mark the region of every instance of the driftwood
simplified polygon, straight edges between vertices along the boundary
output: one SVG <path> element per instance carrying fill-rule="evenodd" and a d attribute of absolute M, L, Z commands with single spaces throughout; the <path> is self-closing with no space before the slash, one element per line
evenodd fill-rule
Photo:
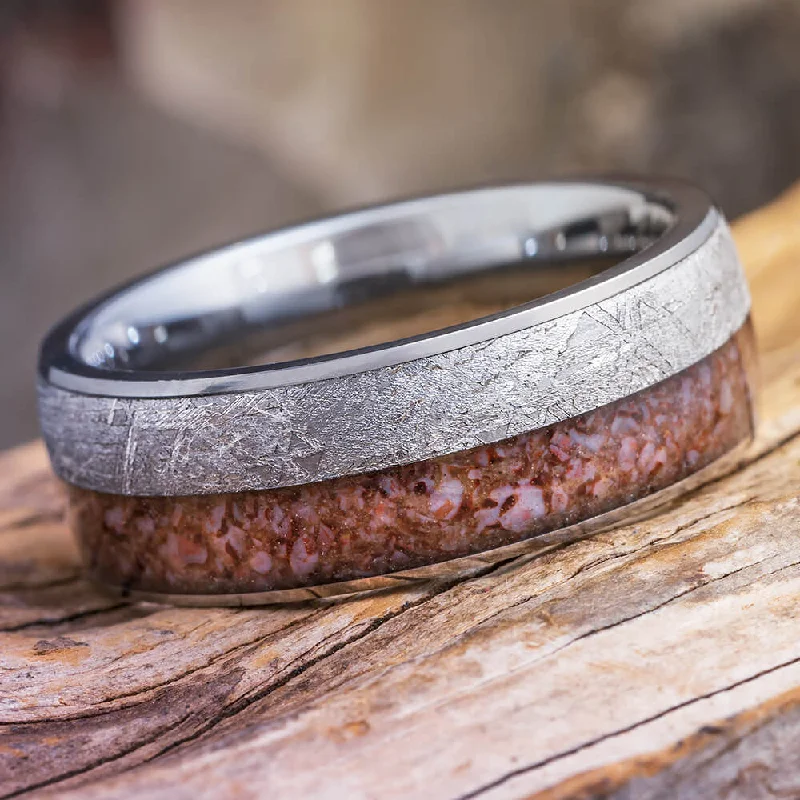
<path fill-rule="evenodd" d="M 752 282 L 763 369 L 760 433 L 741 468 L 650 519 L 484 570 L 482 575 L 334 604 L 239 610 L 201 610 L 129 605 L 104 598 L 81 580 L 75 548 L 62 522 L 63 501 L 39 442 L 0 455 L 0 796 L 54 793 L 68 797 L 212 798 L 573 797 L 800 797 L 800 189 L 737 224 L 736 235 Z"/>

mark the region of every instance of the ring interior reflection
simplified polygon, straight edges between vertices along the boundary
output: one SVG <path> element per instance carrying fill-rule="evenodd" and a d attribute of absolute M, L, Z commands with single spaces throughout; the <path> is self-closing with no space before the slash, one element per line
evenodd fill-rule
<path fill-rule="evenodd" d="M 138 282 L 95 308 L 76 328 L 68 340 L 71 354 L 90 367 L 128 371 L 195 370 L 280 362 L 363 347 L 464 323 L 541 297 L 585 279 L 649 245 L 669 228 L 675 218 L 668 206 L 635 190 L 605 185 L 536 184 L 458 193 L 364 210 L 270 234 L 191 259 Z"/>

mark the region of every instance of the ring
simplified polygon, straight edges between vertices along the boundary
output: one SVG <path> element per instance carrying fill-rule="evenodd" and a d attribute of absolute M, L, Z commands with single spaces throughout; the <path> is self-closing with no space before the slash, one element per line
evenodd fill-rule
<path fill-rule="evenodd" d="M 187 259 L 118 289 L 75 312 L 47 335 L 40 352 L 38 387 L 40 421 L 53 468 L 68 487 L 71 520 L 90 578 L 113 591 L 136 598 L 221 604 L 323 597 L 394 585 L 492 560 L 502 549 L 588 527 L 680 490 L 752 438 L 754 357 L 747 285 L 724 217 L 701 190 L 682 183 L 567 181 L 483 188 L 389 204 L 290 227 Z"/>

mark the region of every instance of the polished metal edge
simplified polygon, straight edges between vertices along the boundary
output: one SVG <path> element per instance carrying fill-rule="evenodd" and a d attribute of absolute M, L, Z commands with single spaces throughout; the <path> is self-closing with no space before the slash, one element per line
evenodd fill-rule
<path fill-rule="evenodd" d="M 521 557 L 538 555 L 550 550 L 617 527 L 637 524 L 664 512 L 666 507 L 709 484 L 735 471 L 746 460 L 753 438 L 749 437 L 714 462 L 690 476 L 653 494 L 579 523 L 499 548 L 414 569 L 372 577 L 308 587 L 260 592 L 220 594 L 173 594 L 128 589 L 91 578 L 92 584 L 104 594 L 132 601 L 195 607 L 241 607 L 278 604 L 340 601 L 392 590 L 424 589 L 426 585 L 452 582 L 459 579 L 477 578 L 507 561 L 512 569 Z"/>
<path fill-rule="evenodd" d="M 647 181 L 606 182 L 563 181 L 555 183 L 522 184 L 486 188 L 416 199 L 347 213 L 268 234 L 224 248 L 216 254 L 243 261 L 253 247 L 297 246 L 314 236 L 352 230 L 379 222 L 390 208 L 394 214 L 421 215 L 450 200 L 483 197 L 497 193 L 500 206 L 507 192 L 524 193 L 528 190 L 577 192 L 573 203 L 578 202 L 580 190 L 631 193 L 633 204 L 644 207 L 651 203 L 667 203 L 675 207 L 675 222 L 657 241 L 595 277 L 555 293 L 487 317 L 442 330 L 346 352 L 292 362 L 273 363 L 250 368 L 179 374 L 118 371 L 89 366 L 70 352 L 69 342 L 75 329 L 110 298 L 102 298 L 64 322 L 48 335 L 44 351 L 49 353 L 40 366 L 45 382 L 77 393 L 113 397 L 157 398 L 252 391 L 307 383 L 392 366 L 490 340 L 540 324 L 600 302 L 668 269 L 702 246 L 720 223 L 720 215 L 703 192 L 688 184 L 666 181 L 655 184 Z M 138 282 L 122 291 L 135 291 Z"/>
<path fill-rule="evenodd" d="M 720 216 L 713 232 L 698 249 L 668 269 L 613 296 L 544 323 L 492 339 L 412 361 L 309 383 L 221 395 L 132 399 L 81 395 L 39 381 L 40 419 L 54 469 L 65 481 L 96 491 L 136 496 L 168 496 L 261 490 L 296 485 L 419 461 L 490 443 L 574 417 L 645 389 L 696 363 L 727 342 L 746 320 L 751 299 L 729 230 Z"/>

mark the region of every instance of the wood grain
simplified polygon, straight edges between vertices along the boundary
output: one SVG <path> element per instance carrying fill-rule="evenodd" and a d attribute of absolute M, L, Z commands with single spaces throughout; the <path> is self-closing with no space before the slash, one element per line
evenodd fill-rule
<path fill-rule="evenodd" d="M 0 796 L 34 796 L 155 798 L 340 797 L 356 798 L 787 797 L 800 796 L 800 544 L 800 188 L 736 225 L 736 234 L 754 288 L 754 314 L 762 348 L 763 396 L 759 434 L 739 471 L 711 483 L 651 519 L 486 569 L 473 579 L 427 585 L 340 603 L 239 610 L 203 610 L 127 605 L 102 597 L 81 580 L 74 547 L 61 520 L 63 501 L 39 442 L 0 455 Z"/>

